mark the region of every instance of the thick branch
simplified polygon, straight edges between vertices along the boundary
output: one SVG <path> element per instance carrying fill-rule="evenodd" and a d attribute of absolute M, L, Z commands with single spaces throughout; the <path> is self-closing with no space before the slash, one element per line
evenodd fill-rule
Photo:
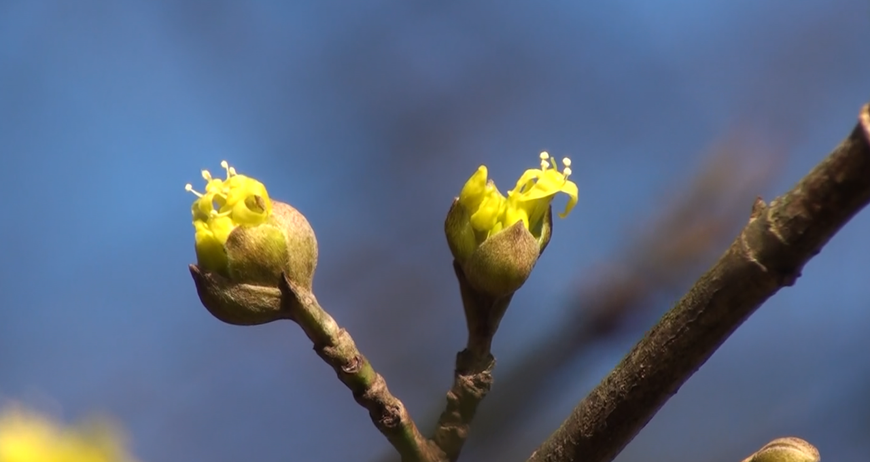
<path fill-rule="evenodd" d="M 722 257 L 627 355 L 621 362 L 572 412 L 563 424 L 530 457 L 529 462 L 566 462 L 580 460 L 587 462 L 609 462 L 627 445 L 661 407 L 750 314 L 782 287 L 794 284 L 805 263 L 820 251 L 830 238 L 870 201 L 870 104 L 862 109 L 859 124 L 847 139 L 790 191 L 767 205 L 760 199 L 755 202 L 749 222 Z"/>
<path fill-rule="evenodd" d="M 390 393 L 383 377 L 376 372 L 368 361 L 357 348 L 349 333 L 338 325 L 330 315 L 320 307 L 313 294 L 297 286 L 285 277 L 281 289 L 286 306 L 282 307 L 303 330 L 313 343 L 315 352 L 333 368 L 341 381 L 351 390 L 356 401 L 363 407 L 367 409 L 374 424 L 400 454 L 403 462 L 439 462 L 444 460 L 444 455 L 433 443 L 422 436 L 401 401 Z"/>

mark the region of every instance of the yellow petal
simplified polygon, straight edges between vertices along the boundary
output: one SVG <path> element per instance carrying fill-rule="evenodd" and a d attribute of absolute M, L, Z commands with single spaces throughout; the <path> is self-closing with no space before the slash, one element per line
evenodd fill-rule
<path fill-rule="evenodd" d="M 505 212 L 504 227 L 510 227 L 518 221 L 523 221 L 525 227 L 529 230 L 529 214 L 525 209 L 521 208 L 512 207 L 508 207 Z"/>
<path fill-rule="evenodd" d="M 486 167 L 481 165 L 478 169 L 469 179 L 465 184 L 462 189 L 459 196 L 459 202 L 471 213 L 478 208 L 486 196 L 487 180 L 488 171 Z"/>
<path fill-rule="evenodd" d="M 219 241 L 208 227 L 197 231 L 195 235 L 195 248 L 198 265 L 207 271 L 212 271 L 221 272 L 228 264 L 224 242 Z"/>
<path fill-rule="evenodd" d="M 555 160 L 546 153 L 541 153 L 541 168 L 526 169 L 506 198 L 497 190 L 492 180 L 487 180 L 487 168 L 481 165 L 463 187 L 459 197 L 459 203 L 464 206 L 469 213 L 471 227 L 480 234 L 477 238 L 488 237 L 521 220 L 527 229 L 540 229 L 540 222 L 549 208 L 554 196 L 561 191 L 569 196 L 565 211 L 559 215 L 564 218 L 577 203 L 578 193 L 576 184 L 567 179 L 570 174 L 570 159 L 563 160 L 563 172 L 559 171 Z"/>
<path fill-rule="evenodd" d="M 522 194 L 527 192 L 535 184 L 534 180 L 539 178 L 543 173 L 543 171 L 539 169 L 527 169 L 521 176 L 517 182 L 512 192 Z"/>
<path fill-rule="evenodd" d="M 194 201 L 192 205 L 192 213 L 194 224 L 198 221 L 207 221 L 213 208 L 212 204 L 210 200 L 204 196 Z"/>
<path fill-rule="evenodd" d="M 570 212 L 577 203 L 578 201 L 578 187 L 574 182 L 570 181 L 566 181 L 560 190 L 560 192 L 567 194 L 569 198 L 564 211 L 558 215 L 562 218 L 565 218 Z"/>
<path fill-rule="evenodd" d="M 243 175 L 234 175 L 227 181 L 228 191 L 225 204 L 221 209 L 222 213 L 229 212 L 233 222 L 238 225 L 255 226 L 265 222 L 271 212 L 271 203 L 265 186 L 258 181 Z"/>
<path fill-rule="evenodd" d="M 504 209 L 505 203 L 505 199 L 492 185 L 487 187 L 477 210 L 471 215 L 470 219 L 472 227 L 479 231 L 489 231 L 499 220 Z"/>
<path fill-rule="evenodd" d="M 215 265 L 226 265 L 226 253 L 223 247 L 232 231 L 239 225 L 256 226 L 265 222 L 271 213 L 272 205 L 265 187 L 262 183 L 252 178 L 238 174 L 225 162 L 221 162 L 222 167 L 227 171 L 227 179 L 213 178 L 209 172 L 203 170 L 203 177 L 207 182 L 204 194 L 196 193 L 190 185 L 185 188 L 198 196 L 191 207 L 195 231 L 195 238 L 198 261 L 213 270 L 219 270 L 223 267 Z"/>
<path fill-rule="evenodd" d="M 530 187 L 523 190 L 522 196 L 518 200 L 534 200 L 554 195 L 561 190 L 562 185 L 567 181 L 563 174 L 553 169 L 549 169 L 544 171 L 537 177 L 537 181 Z"/>

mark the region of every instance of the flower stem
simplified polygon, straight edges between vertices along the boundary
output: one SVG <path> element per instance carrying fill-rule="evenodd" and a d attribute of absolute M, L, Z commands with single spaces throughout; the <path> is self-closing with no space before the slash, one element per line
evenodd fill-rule
<path fill-rule="evenodd" d="M 457 460 L 469 433 L 470 427 L 478 406 L 489 392 L 493 382 L 492 374 L 495 364 L 495 360 L 490 351 L 493 338 L 500 322 L 512 298 L 512 294 L 498 298 L 493 298 L 475 290 L 468 282 L 460 266 L 454 261 L 454 268 L 459 283 L 468 329 L 468 338 L 466 348 L 457 354 L 454 375 L 454 382 L 447 394 L 447 404 L 438 421 L 433 440 L 446 454 L 449 461 Z"/>
<path fill-rule="evenodd" d="M 391 394 L 383 377 L 375 371 L 371 364 L 357 348 L 350 334 L 344 329 L 321 307 L 311 292 L 295 284 L 285 277 L 281 283 L 282 299 L 282 310 L 286 310 L 290 318 L 298 324 L 313 343 L 315 352 L 334 369 L 338 377 L 352 393 L 357 403 L 368 410 L 373 423 L 392 445 L 401 456 L 403 462 L 443 462 L 444 455 L 433 442 L 422 436 L 401 401 Z"/>

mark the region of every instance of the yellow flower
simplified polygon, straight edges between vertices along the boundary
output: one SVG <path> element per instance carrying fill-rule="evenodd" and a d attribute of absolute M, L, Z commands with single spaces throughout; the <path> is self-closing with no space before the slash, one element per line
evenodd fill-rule
<path fill-rule="evenodd" d="M 185 188 L 197 196 L 191 208 L 195 233 L 196 264 L 189 267 L 200 299 L 209 312 L 222 321 L 237 325 L 255 325 L 286 318 L 288 313 L 282 309 L 282 294 L 280 288 L 282 281 L 289 281 L 302 290 L 311 290 L 318 252 L 315 234 L 304 215 L 287 203 L 270 199 L 265 186 L 256 180 L 238 173 L 224 161 L 220 163 L 226 171 L 226 178 L 214 178 L 207 170 L 201 173 L 206 182 L 205 193 L 195 192 L 189 183 Z"/>
<path fill-rule="evenodd" d="M 257 180 L 238 173 L 223 160 L 220 165 L 226 170 L 226 179 L 213 178 L 207 170 L 202 170 L 202 176 L 206 181 L 205 193 L 200 193 L 194 190 L 191 184 L 186 184 L 186 190 L 198 196 L 192 206 L 193 223 L 195 230 L 195 247 L 199 265 L 209 271 L 224 271 L 228 264 L 225 245 L 231 232 L 239 226 L 256 226 L 266 222 L 272 211 L 272 205 L 265 186 Z"/>
<path fill-rule="evenodd" d="M 550 204 L 557 193 L 565 193 L 568 197 L 566 208 L 560 216 L 564 218 L 577 203 L 578 191 L 576 184 L 568 179 L 571 172 L 569 158 L 563 159 L 564 168 L 560 172 L 556 163 L 545 151 L 540 154 L 541 168 L 526 170 L 506 197 L 500 193 L 493 182 L 487 178 L 487 167 L 481 166 L 468 180 L 448 212 L 445 222 L 445 232 L 452 255 L 468 282 L 475 290 L 497 298 L 506 296 L 516 291 L 525 282 L 541 254 L 549 243 L 552 231 L 550 212 Z"/>
<path fill-rule="evenodd" d="M 133 460 L 124 449 L 117 434 L 108 427 L 102 426 L 84 429 L 64 428 L 44 417 L 17 407 L 13 407 L 5 411 L 0 417 L 0 462 L 128 462 Z"/>
<path fill-rule="evenodd" d="M 569 180 L 571 160 L 567 157 L 563 159 L 564 169 L 560 172 L 554 159 L 546 152 L 541 152 L 541 169 L 527 169 L 505 198 L 499 191 L 492 180 L 487 181 L 487 169 L 482 165 L 470 178 L 460 193 L 459 202 L 470 214 L 470 223 L 481 241 L 520 221 L 535 237 L 539 237 L 543 219 L 555 195 L 560 192 L 568 194 L 568 202 L 560 217 L 565 218 L 578 201 L 578 189 L 575 183 Z"/>

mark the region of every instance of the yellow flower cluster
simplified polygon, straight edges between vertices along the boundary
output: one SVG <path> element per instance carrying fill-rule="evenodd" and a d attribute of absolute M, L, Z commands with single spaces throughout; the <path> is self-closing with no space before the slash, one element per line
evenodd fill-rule
<path fill-rule="evenodd" d="M 213 178 L 207 170 L 202 170 L 202 176 L 206 181 L 205 193 L 200 193 L 194 190 L 191 184 L 186 184 L 186 190 L 198 196 L 192 206 L 193 224 L 195 228 L 195 247 L 200 266 L 210 271 L 220 271 L 227 267 L 227 256 L 224 247 L 231 232 L 238 226 L 256 226 L 265 222 L 271 213 L 272 205 L 265 187 L 261 182 L 236 172 L 225 160 L 220 163 L 226 171 L 226 179 Z"/>
<path fill-rule="evenodd" d="M 569 198 L 565 210 L 560 215 L 563 219 L 576 204 L 578 199 L 578 189 L 575 183 L 569 180 L 571 160 L 567 157 L 562 160 L 564 169 L 560 172 L 554 159 L 546 152 L 541 152 L 541 169 L 527 169 L 506 197 L 499 192 L 492 180 L 487 180 L 487 168 L 481 165 L 464 186 L 459 197 L 459 203 L 469 211 L 472 228 L 488 237 L 520 221 L 534 234 L 539 230 L 545 214 L 555 195 L 560 192 L 567 194 Z"/>
<path fill-rule="evenodd" d="M 0 417 L 0 462 L 133 462 L 133 458 L 126 452 L 117 434 L 107 427 L 97 427 L 85 429 L 76 429 L 64 428 L 44 417 L 17 407 L 10 407 Z"/>

